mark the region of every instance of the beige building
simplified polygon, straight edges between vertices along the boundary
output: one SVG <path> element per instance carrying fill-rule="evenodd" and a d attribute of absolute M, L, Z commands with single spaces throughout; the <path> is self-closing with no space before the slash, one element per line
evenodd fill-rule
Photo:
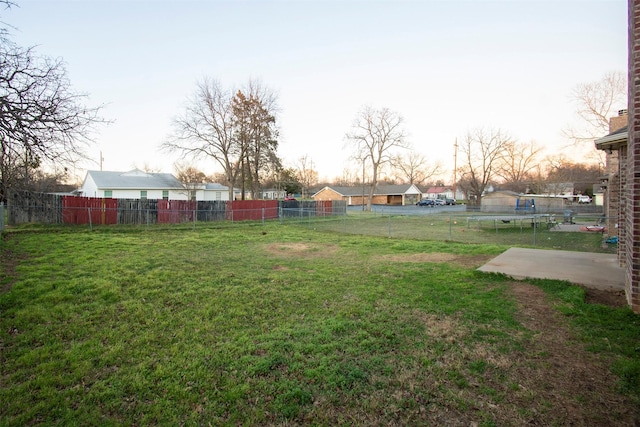
<path fill-rule="evenodd" d="M 412 184 L 407 184 L 403 185 L 380 185 L 376 187 L 371 204 L 380 205 L 409 205 L 414 204 L 422 198 L 422 193 L 419 188 Z M 317 192 L 312 196 L 314 200 L 318 201 L 333 200 L 343 200 L 349 205 L 363 205 L 367 204 L 369 187 L 365 186 L 327 186 Z"/>

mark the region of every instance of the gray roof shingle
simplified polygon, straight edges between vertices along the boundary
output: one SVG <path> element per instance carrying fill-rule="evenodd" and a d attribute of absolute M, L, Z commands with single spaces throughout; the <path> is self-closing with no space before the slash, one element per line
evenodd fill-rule
<path fill-rule="evenodd" d="M 138 170 L 126 172 L 100 171 L 88 171 L 87 174 L 91 176 L 98 188 L 103 189 L 182 189 L 183 185 L 170 173 L 148 173 Z"/>
<path fill-rule="evenodd" d="M 409 184 L 403 184 L 401 185 L 380 185 L 375 187 L 374 195 L 393 195 L 404 194 L 410 189 L 411 185 Z M 344 196 L 362 196 L 363 192 L 363 186 L 327 186 L 331 189 Z M 368 194 L 370 186 L 365 186 L 364 189 L 365 194 Z"/>

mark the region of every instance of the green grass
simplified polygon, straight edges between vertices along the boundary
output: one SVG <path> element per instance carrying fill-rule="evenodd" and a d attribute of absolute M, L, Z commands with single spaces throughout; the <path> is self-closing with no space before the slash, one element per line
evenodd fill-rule
<path fill-rule="evenodd" d="M 0 244 L 4 260 L 0 278 L 0 425 L 252 425 L 302 423 L 325 425 L 348 424 L 437 424 L 438 415 L 478 421 L 482 425 L 503 425 L 506 419 L 487 411 L 487 405 L 503 405 L 515 425 L 522 408 L 508 403 L 516 381 L 499 361 L 521 352 L 531 334 L 515 320 L 516 304 L 505 292 L 507 279 L 456 263 L 408 261 L 411 254 L 446 253 L 461 257 L 500 254 L 506 247 L 312 232 L 304 228 L 269 224 L 189 229 L 105 227 L 92 231 L 66 227 L 28 227 L 10 230 Z M 585 306 L 575 288 L 554 282 L 540 282 L 567 305 L 565 310 L 593 343 L 601 343 L 594 350 L 611 353 L 625 393 L 640 396 L 633 383 L 638 377 L 639 354 L 631 349 L 640 337 L 636 316 L 627 311 Z"/>
<path fill-rule="evenodd" d="M 561 307 L 561 311 L 578 327 L 581 335 L 590 350 L 597 352 L 606 352 L 621 356 L 613 363 L 613 371 L 621 377 L 620 387 L 624 390 L 640 396 L 640 316 L 628 310 L 612 310 L 606 306 L 589 304 L 585 303 L 584 289 L 577 287 L 566 287 L 560 282 L 540 280 L 535 283 L 564 303 Z"/>
<path fill-rule="evenodd" d="M 544 222 L 534 229 L 529 221 L 514 220 L 508 223 L 488 221 L 467 221 L 468 215 L 452 215 L 436 213 L 428 215 L 415 216 L 407 215 L 386 215 L 364 212 L 343 216 L 324 218 L 289 218 L 287 222 L 312 230 L 332 231 L 341 233 L 387 237 L 401 239 L 414 239 L 478 244 L 489 243 L 500 245 L 595 252 L 616 253 L 616 245 L 602 244 L 606 237 L 597 232 L 572 232 L 549 230 Z M 597 218 L 584 217 L 579 219 L 586 225 L 596 224 Z"/>

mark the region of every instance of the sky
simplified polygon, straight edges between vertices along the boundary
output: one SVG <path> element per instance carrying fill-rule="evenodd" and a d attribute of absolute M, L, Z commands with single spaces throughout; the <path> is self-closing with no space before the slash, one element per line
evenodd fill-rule
<path fill-rule="evenodd" d="M 432 164 L 442 162 L 444 182 L 451 182 L 454 157 L 454 142 L 479 127 L 501 129 L 523 143 L 533 141 L 546 147 L 546 154 L 564 152 L 578 162 L 582 154 L 561 134 L 564 127 L 578 123 L 570 94 L 577 84 L 599 80 L 605 73 L 627 69 L 627 2 L 623 0 L 594 1 L 460 0 L 279 0 L 229 1 L 217 0 L 14 0 L 18 6 L 0 12 L 1 20 L 14 27 L 11 38 L 21 46 L 36 46 L 37 54 L 63 58 L 74 90 L 88 94 L 88 105 L 104 105 L 101 115 L 112 123 L 100 127 L 94 136 L 95 145 L 86 150 L 92 160 L 85 162 L 74 172 L 83 178 L 86 169 L 99 170 L 101 152 L 103 170 L 122 171 L 146 167 L 169 173 L 180 156 L 159 150 L 170 134 L 172 120 L 183 112 L 199 81 L 214 78 L 231 91 L 255 79 L 278 95 L 279 154 L 290 167 L 306 154 L 322 180 L 331 180 L 350 168 L 351 149 L 345 137 L 362 107 L 388 108 L 403 117 L 408 142 Z M 194 164 L 207 173 L 222 172 L 213 160 L 204 158 Z"/>

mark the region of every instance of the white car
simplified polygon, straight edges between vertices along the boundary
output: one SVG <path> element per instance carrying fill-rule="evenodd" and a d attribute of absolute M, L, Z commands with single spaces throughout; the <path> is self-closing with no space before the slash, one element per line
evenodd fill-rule
<path fill-rule="evenodd" d="M 589 195 L 579 195 L 578 198 L 578 203 L 583 204 L 591 203 L 592 199 Z"/>

